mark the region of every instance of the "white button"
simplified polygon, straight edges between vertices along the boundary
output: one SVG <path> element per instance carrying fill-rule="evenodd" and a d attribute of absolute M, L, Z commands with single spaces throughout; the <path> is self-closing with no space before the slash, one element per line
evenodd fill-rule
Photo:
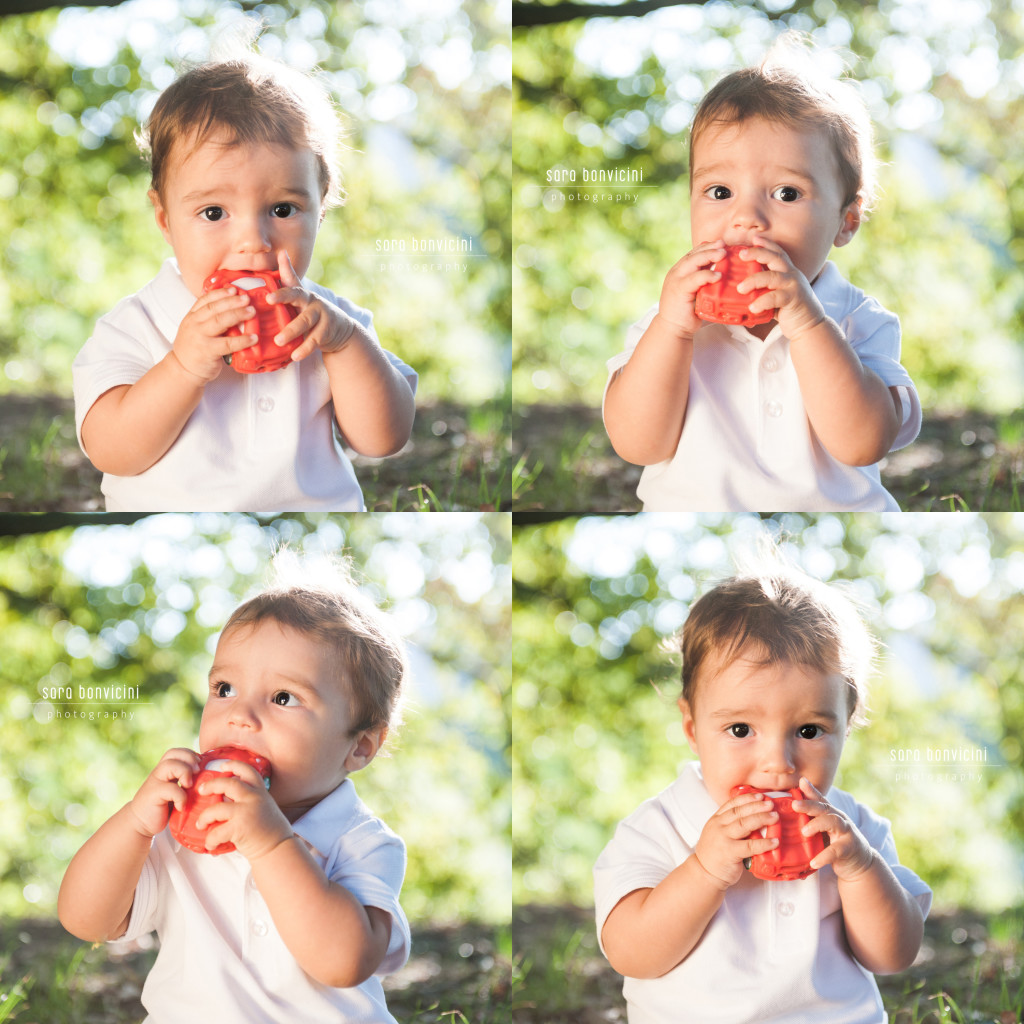
<path fill-rule="evenodd" d="M 765 410 L 767 415 L 773 418 L 777 418 L 781 416 L 783 412 L 783 409 L 781 404 L 775 401 L 770 401 L 766 403 Z"/>
<path fill-rule="evenodd" d="M 257 402 L 257 408 L 262 412 L 271 412 L 274 408 L 274 400 L 268 396 L 261 396 Z"/>
<path fill-rule="evenodd" d="M 773 357 L 769 357 L 762 364 L 766 372 L 775 372 L 778 368 L 778 362 Z"/>
<path fill-rule="evenodd" d="M 793 913 L 795 908 L 793 903 L 788 901 L 783 901 L 778 904 L 777 909 L 780 915 L 787 917 L 791 916 Z"/>
<path fill-rule="evenodd" d="M 251 930 L 253 934 L 259 937 L 265 936 L 268 932 L 268 927 L 265 921 L 259 920 L 254 920 L 251 925 Z"/>

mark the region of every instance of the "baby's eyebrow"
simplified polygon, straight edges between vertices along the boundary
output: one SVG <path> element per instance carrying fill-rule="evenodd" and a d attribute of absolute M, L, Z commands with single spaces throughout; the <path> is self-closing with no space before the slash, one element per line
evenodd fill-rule
<path fill-rule="evenodd" d="M 187 204 L 214 199 L 230 195 L 237 191 L 236 187 L 230 184 L 213 188 L 195 190 L 182 197 L 182 202 Z M 307 188 L 300 186 L 283 186 L 272 190 L 272 194 L 278 197 L 293 198 L 308 201 L 313 200 L 313 195 Z"/>
<path fill-rule="evenodd" d="M 732 169 L 730 165 L 722 163 L 715 164 L 697 167 L 693 173 L 693 180 L 697 180 L 719 176 L 724 173 L 726 173 Z"/>
<path fill-rule="evenodd" d="M 273 674 L 273 681 L 282 688 L 310 695 L 318 695 L 319 691 L 315 683 L 303 677 L 291 675 L 283 672 Z M 223 681 L 237 676 L 239 672 L 233 665 L 227 664 L 213 663 L 209 673 L 210 683 Z"/>
<path fill-rule="evenodd" d="M 758 716 L 759 710 L 755 708 L 724 708 L 710 712 L 710 717 L 736 721 L 741 721 Z M 817 710 L 807 712 L 797 717 L 809 720 L 817 719 L 832 722 L 838 722 L 836 714 L 829 710 Z"/>
<path fill-rule="evenodd" d="M 781 167 L 776 169 L 779 176 L 799 180 L 812 185 L 816 183 L 814 176 L 809 171 L 793 168 Z"/>
<path fill-rule="evenodd" d="M 710 713 L 710 717 L 728 719 L 741 719 L 750 717 L 757 713 L 753 709 L 745 708 L 743 709 L 719 709 Z"/>
<path fill-rule="evenodd" d="M 811 172 L 805 169 L 778 166 L 765 168 L 772 177 L 795 180 L 805 184 L 815 185 L 817 181 Z M 696 168 L 693 175 L 694 182 L 723 177 L 736 170 L 729 164 L 721 162 Z"/>

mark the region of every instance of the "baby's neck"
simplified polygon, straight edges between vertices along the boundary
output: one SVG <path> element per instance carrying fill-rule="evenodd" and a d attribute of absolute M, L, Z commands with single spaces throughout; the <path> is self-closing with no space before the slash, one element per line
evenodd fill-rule
<path fill-rule="evenodd" d="M 753 334 L 763 342 L 768 335 L 777 325 L 778 321 L 774 319 L 769 322 L 748 327 L 749 332 Z"/>

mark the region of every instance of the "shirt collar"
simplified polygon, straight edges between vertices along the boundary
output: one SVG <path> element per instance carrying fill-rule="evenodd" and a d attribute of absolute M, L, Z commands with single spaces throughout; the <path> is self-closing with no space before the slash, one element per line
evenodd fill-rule
<path fill-rule="evenodd" d="M 340 834 L 344 831 L 344 823 L 355 814 L 359 803 L 352 779 L 346 779 L 334 790 L 321 800 L 293 823 L 293 831 L 309 844 L 322 856 L 326 857 Z"/>
<path fill-rule="evenodd" d="M 162 334 L 172 343 L 176 336 L 180 324 L 197 300 L 185 285 L 175 258 L 171 257 L 165 260 L 154 283 L 153 316 L 154 322 Z"/>
<path fill-rule="evenodd" d="M 705 824 L 719 808 L 706 788 L 699 762 L 694 761 L 686 764 L 679 776 L 669 789 L 670 794 L 676 809 L 677 830 L 685 843 L 691 848 L 695 848 Z"/>

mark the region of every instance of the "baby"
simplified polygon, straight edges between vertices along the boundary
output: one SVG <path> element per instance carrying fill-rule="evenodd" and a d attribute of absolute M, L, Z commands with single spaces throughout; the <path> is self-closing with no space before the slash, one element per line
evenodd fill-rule
<path fill-rule="evenodd" d="M 339 183 L 334 162 L 340 126 L 328 96 L 314 80 L 286 66 L 246 53 L 239 58 L 200 65 L 185 73 L 159 97 L 146 131 L 152 171 L 151 199 L 159 228 L 174 251 L 154 280 L 102 318 L 73 364 L 77 430 L 83 450 L 103 475 L 107 511 L 244 511 L 271 514 L 284 510 L 363 510 L 362 494 L 343 443 L 364 455 L 384 456 L 401 450 L 412 430 L 416 373 L 379 345 L 368 311 L 305 279 L 318 229 L 329 206 L 338 202 Z M 238 373 L 223 358 L 253 344 L 257 336 L 225 334 L 254 315 L 245 290 L 231 285 L 204 292 L 206 278 L 219 269 L 280 272 L 282 285 L 268 300 L 293 306 L 299 313 L 274 339 L 279 346 L 306 335 L 283 369 L 254 375 Z"/>
<path fill-rule="evenodd" d="M 877 462 L 889 451 L 910 444 L 920 429 L 921 409 L 914 385 L 900 363 L 899 319 L 845 280 L 827 255 L 853 238 L 870 204 L 874 188 L 874 161 L 868 112 L 851 84 L 824 80 L 808 70 L 785 66 L 770 54 L 763 65 L 729 74 L 708 93 L 697 110 L 690 138 L 691 234 L 695 247 L 668 271 L 659 302 L 628 332 L 625 351 L 609 361 L 603 420 L 614 448 L 626 461 L 645 466 L 637 492 L 647 510 L 755 511 L 898 510 L 899 506 L 882 486 Z M 742 246 L 739 256 L 765 265 L 739 286 L 741 294 L 768 289 L 748 303 L 751 314 L 775 310 L 773 320 L 752 328 L 701 321 L 694 312 L 697 290 L 722 276 L 712 266 L 725 255 L 725 246 Z"/>
<path fill-rule="evenodd" d="M 832 784 L 847 735 L 861 714 L 873 647 L 863 623 L 845 597 L 818 581 L 775 567 L 764 575 L 737 576 L 696 601 L 682 630 L 683 689 L 679 701 L 684 732 L 700 763 L 687 763 L 677 781 L 622 821 L 594 867 L 596 915 L 600 945 L 614 968 L 624 975 L 629 1024 L 703 1024 L 778 1021 L 874 1024 L 887 1020 L 873 975 L 908 968 L 919 952 L 931 890 L 898 859 L 889 823 Z M 803 835 L 825 834 L 827 846 L 809 862 L 815 872 L 802 880 L 760 881 L 744 864 L 778 844 L 759 832 L 779 820 L 771 799 L 760 792 L 732 793 L 741 785 L 769 791 L 799 788 L 805 796 L 792 807 L 810 817 Z"/>
<path fill-rule="evenodd" d="M 183 848 L 166 828 L 172 810 L 185 808 L 186 790 L 198 773 L 199 754 L 183 747 L 167 751 L 131 801 L 110 818 L 71 860 L 57 900 L 61 923 L 74 935 L 90 941 L 136 938 L 156 929 L 161 950 L 141 995 L 152 1024 L 209 1020 L 227 1024 L 359 1021 L 368 1024 L 393 1024 L 378 977 L 400 968 L 408 958 L 411 934 L 398 900 L 405 869 L 405 845 L 359 801 L 349 775 L 372 762 L 396 717 L 404 668 L 403 651 L 376 611 L 345 580 L 336 586 L 302 584 L 273 588 L 240 605 L 225 625 L 216 649 L 199 734 L 200 750 L 237 745 L 270 760 L 270 792 L 257 769 L 237 760 L 229 763 L 230 775 L 201 784 L 201 792 L 222 794 L 225 799 L 202 811 L 195 825 L 206 832 L 206 850 L 231 842 L 236 850 L 216 856 Z"/>

